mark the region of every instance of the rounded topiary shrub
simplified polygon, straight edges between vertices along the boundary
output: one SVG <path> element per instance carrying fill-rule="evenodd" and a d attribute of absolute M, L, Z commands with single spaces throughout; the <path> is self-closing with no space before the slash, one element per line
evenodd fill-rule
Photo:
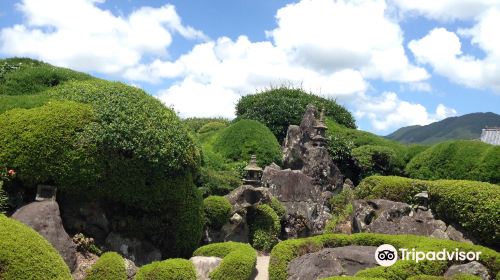
<path fill-rule="evenodd" d="M 54 66 L 35 60 L 27 58 L 9 58 L 5 59 L 0 59 L 0 95 L 24 95 L 33 94 L 58 85 L 67 81 L 74 80 L 85 80 L 93 78 L 89 75 L 68 69 Z"/>
<path fill-rule="evenodd" d="M 228 124 L 224 122 L 214 121 L 215 122 L 210 122 L 202 126 L 198 131 L 198 133 L 205 133 L 219 130 L 224 128 L 228 126 Z"/>
<path fill-rule="evenodd" d="M 72 278 L 69 269 L 62 258 L 49 242 L 36 232 L 30 228 L 19 222 L 0 214 L 0 279 L 5 280 L 41 280 L 50 279 L 71 280 Z"/>
<path fill-rule="evenodd" d="M 85 278 L 85 280 L 126 280 L 127 278 L 125 265 L 124 260 L 118 253 L 114 252 L 107 252 L 101 256 L 98 260 L 92 267 Z"/>
<path fill-rule="evenodd" d="M 284 139 L 289 125 L 298 125 L 301 121 L 307 105 L 311 104 L 320 109 L 324 107 L 326 116 L 330 117 L 338 123 L 351 128 L 356 128 L 355 121 L 351 113 L 343 107 L 339 105 L 333 100 L 327 99 L 311 94 L 307 93 L 301 89 L 296 88 L 278 87 L 255 94 L 243 96 L 238 102 L 236 106 L 236 114 L 239 119 L 249 119 L 256 120 L 264 124 L 268 127 L 281 143 Z"/>
<path fill-rule="evenodd" d="M 116 231 L 123 235 L 148 240 L 161 249 L 164 257 L 175 256 L 189 256 L 196 247 L 201 237 L 203 222 L 202 200 L 193 182 L 193 175 L 197 172 L 200 161 L 200 153 L 193 138 L 174 112 L 159 101 L 142 90 L 121 83 L 93 79 L 82 81 L 69 81 L 49 89 L 43 93 L 55 102 L 28 110 L 10 110 L 0 116 L 0 157 L 5 160 L 7 165 L 17 170 L 19 183 L 26 187 L 42 184 L 55 184 L 60 191 L 61 197 L 78 194 L 79 200 L 98 200 L 110 206 L 107 215 L 110 222 L 122 225 Z"/>
<path fill-rule="evenodd" d="M 273 248 L 274 245 L 278 243 L 278 236 L 280 232 L 281 227 L 280 223 L 280 219 L 274 210 L 269 205 L 263 204 L 259 205 L 249 212 L 250 240 L 253 247 L 258 250 L 269 251 Z"/>
<path fill-rule="evenodd" d="M 233 161 L 248 161 L 254 153 L 257 157 L 258 163 L 262 166 L 275 162 L 279 164 L 281 161 L 281 149 L 276 139 L 270 130 L 260 122 L 251 120 L 240 120 L 220 132 L 220 134 L 215 141 L 214 146 L 214 150 L 223 156 Z"/>
<path fill-rule="evenodd" d="M 220 229 L 225 223 L 229 221 L 231 209 L 232 206 L 226 198 L 222 196 L 210 196 L 205 198 L 203 202 L 204 206 L 204 211 L 207 223 L 209 227 L 216 229 Z"/>
<path fill-rule="evenodd" d="M 169 259 L 164 261 L 158 262 L 154 262 L 150 264 L 142 266 L 136 273 L 135 280 L 161 280 L 165 279 L 174 280 L 196 280 L 196 273 L 195 268 L 192 262 L 188 260 L 182 259 Z"/>
<path fill-rule="evenodd" d="M 477 141 L 459 140 L 455 141 L 448 141 L 434 145 L 426 150 L 417 155 L 410 161 L 406 167 L 406 171 L 410 177 L 421 179 L 460 179 L 482 181 L 494 183 L 500 183 L 500 152 L 500 146 L 491 145 Z"/>

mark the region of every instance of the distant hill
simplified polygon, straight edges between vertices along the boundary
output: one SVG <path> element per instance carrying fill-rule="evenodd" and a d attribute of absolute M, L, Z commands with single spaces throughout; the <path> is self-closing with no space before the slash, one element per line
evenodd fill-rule
<path fill-rule="evenodd" d="M 479 139 L 481 134 L 482 128 L 495 126 L 500 127 L 500 115 L 490 112 L 485 113 L 474 113 L 468 114 L 458 117 L 452 117 L 423 126 L 418 125 L 405 127 L 399 129 L 391 134 L 386 136 L 386 138 L 404 143 L 411 143 L 430 144 L 453 139 Z"/>

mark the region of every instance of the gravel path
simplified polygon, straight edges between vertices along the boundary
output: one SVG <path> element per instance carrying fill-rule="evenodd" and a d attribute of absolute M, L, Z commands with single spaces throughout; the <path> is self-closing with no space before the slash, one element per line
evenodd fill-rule
<path fill-rule="evenodd" d="M 254 280 L 267 280 L 269 279 L 268 272 L 270 256 L 258 256 L 257 259 L 256 270 L 257 272 L 255 276 Z"/>

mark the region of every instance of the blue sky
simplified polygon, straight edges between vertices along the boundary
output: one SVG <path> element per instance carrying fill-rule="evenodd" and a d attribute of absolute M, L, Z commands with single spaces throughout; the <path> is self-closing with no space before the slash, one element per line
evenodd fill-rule
<path fill-rule="evenodd" d="M 52 0 L 1 0 L 0 5 L 0 57 L 23 56 L 90 73 L 96 76 L 125 82 L 142 88 L 176 110 L 181 117 L 234 116 L 234 105 L 241 96 L 282 84 L 301 87 L 316 94 L 335 99 L 354 113 L 360 129 L 384 135 L 404 126 L 418 124 L 422 125 L 448 117 L 475 112 L 500 112 L 500 0 L 313 0 L 291 1 L 278 0 L 186 1 Z"/>

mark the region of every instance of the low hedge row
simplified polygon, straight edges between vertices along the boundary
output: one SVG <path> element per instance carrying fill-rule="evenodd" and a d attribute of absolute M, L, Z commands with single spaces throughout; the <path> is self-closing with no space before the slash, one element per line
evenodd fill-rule
<path fill-rule="evenodd" d="M 194 265 L 191 261 L 184 259 L 177 259 L 169 259 L 159 262 L 157 261 L 143 266 L 138 270 L 134 279 L 137 280 L 162 280 L 166 279 L 173 280 L 196 280 L 196 271 Z"/>
<path fill-rule="evenodd" d="M 487 245 L 497 246 L 500 239 L 500 186 L 483 182 L 456 180 L 445 180 L 429 181 L 395 177 L 372 176 L 365 179 L 359 184 L 355 192 L 356 198 L 363 199 L 379 198 L 410 203 L 414 203 L 413 199 L 414 195 L 424 190 L 428 190 L 430 197 L 430 208 L 434 210 L 438 217 L 449 223 L 460 225 L 463 229 L 483 243 Z"/>
<path fill-rule="evenodd" d="M 214 243 L 199 248 L 194 252 L 193 256 L 213 256 L 223 258 L 221 264 L 214 270 L 210 274 L 210 279 L 215 280 L 250 280 L 256 264 L 257 255 L 255 250 L 248 244 L 233 242 L 226 242 L 222 243 Z"/>
<path fill-rule="evenodd" d="M 281 280 L 287 279 L 287 267 L 290 261 L 302 255 L 313 252 L 317 252 L 323 248 L 328 248 L 352 245 L 377 246 L 384 244 L 390 244 L 398 248 L 412 248 L 423 251 L 439 251 L 445 249 L 448 251 L 453 251 L 457 248 L 461 251 L 467 251 L 482 252 L 479 261 L 487 267 L 493 275 L 496 275 L 500 269 L 500 253 L 485 247 L 452 241 L 412 235 L 392 235 L 363 233 L 349 235 L 339 234 L 326 234 L 308 238 L 287 240 L 281 242 L 275 246 L 271 252 L 269 271 L 270 280 Z M 363 270 L 358 272 L 355 276 L 367 278 L 398 279 L 406 279 L 412 276 L 425 274 L 430 275 L 442 275 L 448 266 L 452 264 L 445 261 L 423 261 L 416 263 L 412 261 L 400 261 L 389 267 L 377 267 Z"/>
<path fill-rule="evenodd" d="M 47 279 L 64 280 L 71 280 L 72 278 L 69 269 L 62 258 L 56 250 L 52 247 L 50 243 L 39 234 L 27 226 L 17 221 L 0 214 L 0 279 L 5 280 L 43 280 Z"/>
<path fill-rule="evenodd" d="M 126 280 L 127 278 L 124 260 L 118 253 L 114 252 L 108 252 L 103 254 L 93 266 L 85 278 L 85 280 Z"/>

